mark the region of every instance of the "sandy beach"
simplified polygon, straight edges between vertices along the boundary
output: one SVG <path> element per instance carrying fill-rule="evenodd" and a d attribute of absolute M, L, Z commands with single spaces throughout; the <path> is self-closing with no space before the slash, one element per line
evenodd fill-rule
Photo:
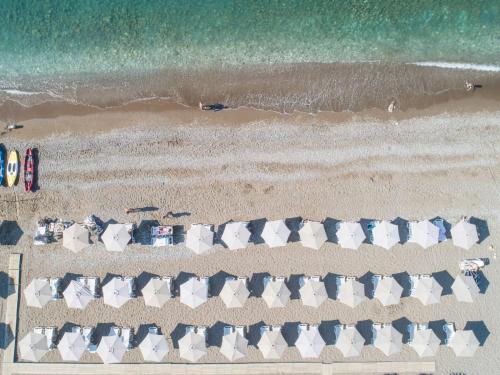
<path fill-rule="evenodd" d="M 1 136 L 0 141 L 7 148 L 23 149 L 29 145 L 39 148 L 39 192 L 27 195 L 20 187 L 0 190 L 0 218 L 17 223 L 18 231 L 0 231 L 2 258 L 13 252 L 23 253 L 22 288 L 37 276 L 65 277 L 65 282 L 75 275 L 98 276 L 107 281 L 112 275 L 137 276 L 142 287 L 152 275 L 172 275 L 182 282 L 191 274 L 210 277 L 215 296 L 226 274 L 250 277 L 254 293 L 242 309 L 226 309 L 217 296 L 195 310 L 181 304 L 177 296 L 161 310 L 145 306 L 141 297 L 116 310 L 103 304 L 102 298 L 92 302 L 85 311 L 67 309 L 64 301 L 52 302 L 43 309 L 29 308 L 21 296 L 19 338 L 38 325 L 98 325 L 101 333 L 108 323 L 133 327 L 143 338 L 145 325 L 156 323 L 174 346 L 185 325 L 210 325 L 210 347 L 202 362 L 226 362 L 217 348 L 224 323 L 250 326 L 250 346 L 245 362 L 264 361 L 255 345 L 260 324 L 285 324 L 285 336 L 290 346 L 281 360 L 301 361 L 299 353 L 293 346 L 296 322 L 319 323 L 327 345 L 319 361 L 347 361 L 332 345 L 334 323 L 358 323 L 362 334 L 368 338 L 370 321 L 392 322 L 402 333 L 408 321 L 429 322 L 437 331 L 444 321 L 456 322 L 457 328 L 474 328 L 482 345 L 473 359 L 457 359 L 451 350 L 442 346 L 435 360 L 439 375 L 454 372 L 478 374 L 495 368 L 499 358 L 498 320 L 499 266 L 488 246 L 497 246 L 500 221 L 499 169 L 500 113 L 493 110 L 494 102 L 471 97 L 446 106 L 435 105 L 419 112 L 406 111 L 391 115 L 375 110 L 357 113 L 282 114 L 246 109 L 230 110 L 219 113 L 203 113 L 186 107 L 157 101 L 137 103 L 108 110 L 55 104 L 23 109 L 11 107 L 25 128 Z M 195 256 L 181 243 L 172 248 L 156 248 L 135 244 L 121 254 L 108 253 L 101 242 L 76 256 L 63 248 L 61 242 L 39 248 L 32 243 L 36 219 L 44 216 L 65 218 L 80 221 L 91 212 L 104 221 L 133 222 L 143 226 L 150 220 L 174 224 L 179 234 L 193 223 L 223 224 L 230 220 L 248 220 L 257 234 L 265 220 L 288 218 L 292 228 L 298 217 L 324 221 L 331 239 L 318 251 L 304 248 L 295 239 L 283 248 L 269 249 L 256 235 L 250 247 L 233 253 L 219 245 L 204 256 Z M 403 281 L 406 273 L 433 273 L 445 287 L 441 304 L 423 307 L 416 299 L 405 297 L 400 305 L 385 308 L 372 299 L 352 310 L 331 298 L 318 309 L 301 306 L 295 282 L 299 274 L 323 275 L 330 293 L 336 275 L 354 275 L 368 281 L 370 273 L 394 274 Z M 337 220 L 384 219 L 415 220 L 440 216 L 454 224 L 463 214 L 480 219 L 481 243 L 466 251 L 453 246 L 450 240 L 426 250 L 408 243 L 395 246 L 390 252 L 364 243 L 357 252 L 339 248 L 332 233 Z M 474 257 L 490 258 L 483 275 L 490 283 L 474 304 L 458 303 L 449 290 L 461 259 Z M 259 296 L 263 274 L 291 276 L 292 300 L 285 309 L 269 309 Z M 406 345 L 401 353 L 387 358 L 368 344 L 357 361 L 395 360 L 400 361 L 419 360 L 415 352 Z M 126 207 L 154 207 L 159 209 L 129 216 L 123 212 Z M 127 353 L 124 362 L 142 361 L 138 348 Z M 46 355 L 42 361 L 61 361 L 57 350 Z M 176 349 L 165 358 L 169 362 L 181 362 Z M 98 356 L 86 353 L 82 361 L 99 362 Z M 169 210 L 180 215 L 167 221 L 161 218 Z"/>

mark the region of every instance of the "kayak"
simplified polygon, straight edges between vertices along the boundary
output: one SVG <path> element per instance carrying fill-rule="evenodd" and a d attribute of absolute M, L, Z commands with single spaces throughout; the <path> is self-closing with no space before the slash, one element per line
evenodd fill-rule
<path fill-rule="evenodd" d="M 10 187 L 14 186 L 17 182 L 17 180 L 19 172 L 19 156 L 17 151 L 16 150 L 12 150 L 9 154 L 7 165 L 7 172 L 6 170 L 7 178 L 7 185 Z"/>
<path fill-rule="evenodd" d="M 4 175 L 4 167 L 5 161 L 3 149 L 4 148 L 0 147 L 0 186 L 3 185 Z"/>
<path fill-rule="evenodd" d="M 25 159 L 24 164 L 24 175 L 25 191 L 28 192 L 32 191 L 34 176 L 34 164 L 32 148 L 28 148 L 26 151 Z"/>

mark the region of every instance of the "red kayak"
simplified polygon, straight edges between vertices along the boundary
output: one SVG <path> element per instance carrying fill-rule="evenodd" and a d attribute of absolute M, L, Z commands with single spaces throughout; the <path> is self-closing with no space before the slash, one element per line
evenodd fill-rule
<path fill-rule="evenodd" d="M 31 147 L 26 150 L 26 154 L 24 164 L 24 171 L 25 191 L 27 192 L 32 191 L 34 176 L 34 165 L 33 152 Z"/>

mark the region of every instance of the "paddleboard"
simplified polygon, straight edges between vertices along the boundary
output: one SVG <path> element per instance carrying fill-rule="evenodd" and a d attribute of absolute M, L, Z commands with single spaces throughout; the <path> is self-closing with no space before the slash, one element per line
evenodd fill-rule
<path fill-rule="evenodd" d="M 9 154 L 7 165 L 6 173 L 7 175 L 7 184 L 10 188 L 11 187 L 15 185 L 17 181 L 19 173 L 19 155 L 17 151 L 18 150 L 12 150 Z"/>
<path fill-rule="evenodd" d="M 5 163 L 4 152 L 1 146 L 0 148 L 0 186 L 4 185 L 3 184 L 4 176 L 4 167 Z"/>

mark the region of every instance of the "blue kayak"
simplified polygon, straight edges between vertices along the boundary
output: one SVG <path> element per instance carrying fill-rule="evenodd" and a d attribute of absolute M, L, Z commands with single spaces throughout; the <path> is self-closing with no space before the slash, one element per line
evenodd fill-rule
<path fill-rule="evenodd" d="M 5 160 L 4 155 L 3 148 L 0 147 L 0 186 L 3 185 L 4 173 L 4 168 Z"/>

